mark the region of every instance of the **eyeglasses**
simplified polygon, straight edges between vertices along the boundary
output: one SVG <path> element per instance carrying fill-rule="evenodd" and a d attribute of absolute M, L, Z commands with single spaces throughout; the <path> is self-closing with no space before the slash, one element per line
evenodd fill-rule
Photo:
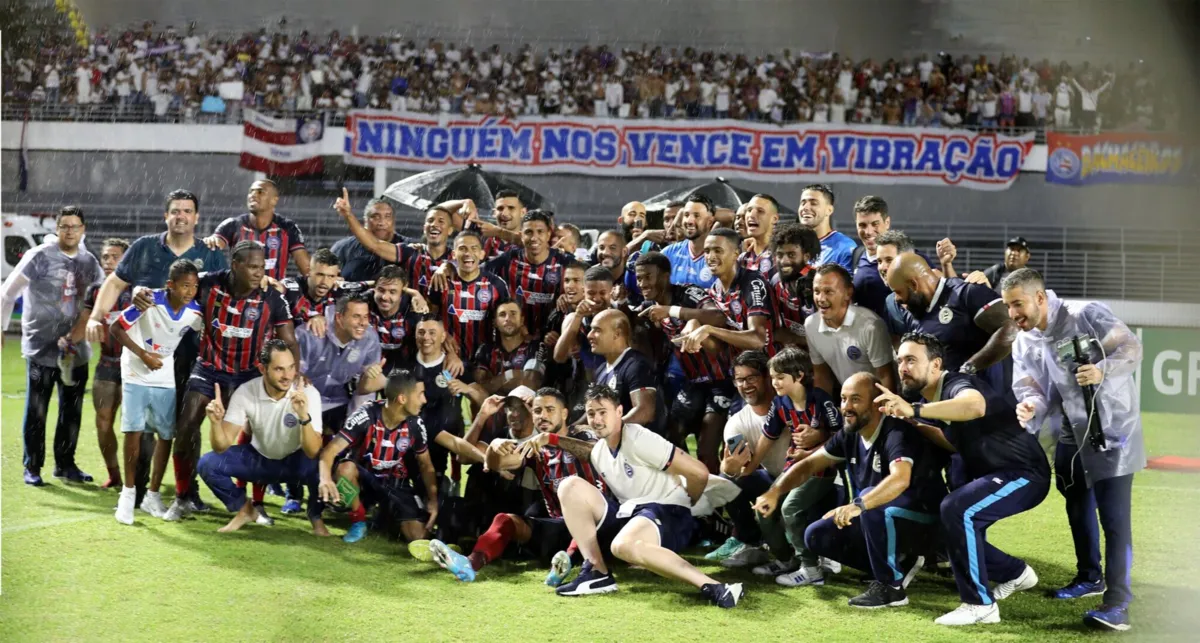
<path fill-rule="evenodd" d="M 84 229 L 84 224 L 76 225 L 72 225 L 58 224 L 57 229 L 67 232 L 72 232 Z"/>

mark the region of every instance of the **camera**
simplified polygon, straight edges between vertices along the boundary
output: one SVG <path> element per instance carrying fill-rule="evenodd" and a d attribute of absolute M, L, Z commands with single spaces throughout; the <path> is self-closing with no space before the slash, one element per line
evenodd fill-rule
<path fill-rule="evenodd" d="M 1083 365 L 1098 363 L 1103 357 L 1103 351 L 1097 339 L 1085 334 L 1081 334 L 1059 341 L 1055 346 L 1059 360 L 1070 369 L 1072 375 Z M 1096 385 L 1085 385 L 1082 389 L 1088 425 L 1086 435 L 1089 443 L 1095 451 L 1103 451 L 1107 449 L 1099 416 L 1095 408 Z"/>

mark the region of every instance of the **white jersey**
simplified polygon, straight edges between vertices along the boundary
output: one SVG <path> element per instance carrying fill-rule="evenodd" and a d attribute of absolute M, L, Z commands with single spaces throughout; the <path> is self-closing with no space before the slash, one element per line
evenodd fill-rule
<path fill-rule="evenodd" d="M 601 476 L 613 495 L 621 504 L 617 515 L 621 518 L 628 517 L 638 505 L 653 503 L 690 507 L 691 503 L 682 477 L 666 472 L 674 457 L 676 447 L 664 438 L 637 424 L 625 424 L 622 430 L 621 442 L 616 452 L 610 451 L 606 440 L 601 439 L 594 446 L 590 455 L 590 461 L 595 471 Z"/>
<path fill-rule="evenodd" d="M 277 401 L 266 393 L 263 377 L 258 377 L 243 384 L 234 391 L 224 418 L 231 425 L 244 427 L 249 426 L 251 434 L 251 446 L 266 458 L 277 460 L 285 458 L 301 448 L 302 426 L 289 398 L 290 391 Z M 311 421 L 308 428 L 320 435 L 322 431 L 320 394 L 313 385 L 303 388 L 308 401 L 308 410 Z"/>
<path fill-rule="evenodd" d="M 179 311 L 171 310 L 166 290 L 153 290 L 154 305 L 143 312 L 131 305 L 122 312 L 119 321 L 132 340 L 151 352 L 159 355 L 162 359 L 162 367 L 152 371 L 130 350 L 123 350 L 121 360 L 123 381 L 144 386 L 160 388 L 172 388 L 176 386 L 173 362 L 173 353 L 188 329 L 199 331 L 203 328 L 203 314 L 196 301 L 190 301 Z"/>

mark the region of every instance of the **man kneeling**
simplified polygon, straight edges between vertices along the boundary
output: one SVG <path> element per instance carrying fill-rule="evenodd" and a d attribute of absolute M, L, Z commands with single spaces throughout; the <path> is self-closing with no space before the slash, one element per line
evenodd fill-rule
<path fill-rule="evenodd" d="M 294 480 L 315 488 L 317 480 L 317 464 L 313 458 L 320 452 L 322 441 L 321 415 L 310 411 L 321 408 L 320 395 L 313 386 L 293 387 L 297 373 L 296 361 L 288 346 L 278 338 L 265 342 L 259 356 L 261 377 L 247 381 L 232 394 L 228 410 L 222 406 L 219 385 L 206 411 L 211 424 L 210 438 L 213 451 L 202 456 L 197 467 L 199 475 L 228 510 L 237 512 L 233 519 L 218 531 L 232 532 L 257 519 L 257 513 L 244 488 L 239 488 L 233 479 L 252 480 L 267 484 Z M 315 493 L 310 493 L 308 515 L 317 536 L 330 535 L 321 518 L 321 506 Z M 237 444 L 242 431 L 250 435 L 250 444 Z"/>

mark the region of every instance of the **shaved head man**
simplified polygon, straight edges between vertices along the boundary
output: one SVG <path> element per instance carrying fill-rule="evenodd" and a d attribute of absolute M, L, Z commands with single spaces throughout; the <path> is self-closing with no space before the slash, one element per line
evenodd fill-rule
<path fill-rule="evenodd" d="M 632 201 L 622 206 L 619 222 L 625 235 L 625 239 L 627 243 L 629 242 L 646 228 L 647 218 L 647 211 L 645 205 L 639 201 Z"/>
<path fill-rule="evenodd" d="M 598 313 L 593 319 L 587 338 L 594 354 L 604 359 L 604 363 L 598 366 L 594 375 L 594 382 L 608 386 L 617 392 L 625 413 L 623 417 L 625 422 L 639 424 L 662 436 L 666 429 L 666 409 L 662 396 L 658 395 L 655 373 L 657 369 L 648 357 L 631 347 L 632 328 L 626 315 L 621 311 L 610 309 Z"/>
<path fill-rule="evenodd" d="M 916 311 L 923 311 L 928 308 L 938 288 L 939 277 L 933 273 L 926 261 L 913 252 L 899 254 L 889 268 L 887 278 L 888 285 L 896 295 L 898 302 L 911 312 Z"/>

